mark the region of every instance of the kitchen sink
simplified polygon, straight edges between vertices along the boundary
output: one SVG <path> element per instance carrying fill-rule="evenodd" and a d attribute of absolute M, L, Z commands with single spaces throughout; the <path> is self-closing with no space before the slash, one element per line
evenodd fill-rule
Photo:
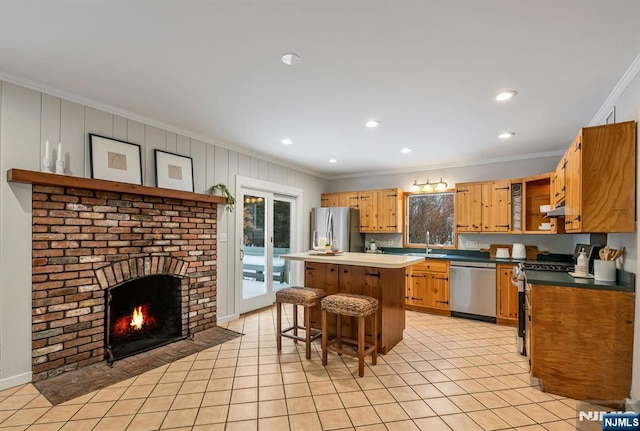
<path fill-rule="evenodd" d="M 406 256 L 418 256 L 428 258 L 426 257 L 433 258 L 442 258 L 447 256 L 446 254 L 442 254 L 430 253 L 429 254 L 425 253 L 405 253 Z"/>

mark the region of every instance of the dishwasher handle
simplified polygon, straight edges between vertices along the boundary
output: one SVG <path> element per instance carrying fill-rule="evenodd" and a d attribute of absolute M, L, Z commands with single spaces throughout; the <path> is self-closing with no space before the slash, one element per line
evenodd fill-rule
<path fill-rule="evenodd" d="M 472 262 L 468 261 L 458 262 L 454 262 L 450 262 L 450 267 L 452 268 L 456 267 L 461 268 L 469 268 L 490 269 L 496 269 L 496 264 L 492 262 Z"/>

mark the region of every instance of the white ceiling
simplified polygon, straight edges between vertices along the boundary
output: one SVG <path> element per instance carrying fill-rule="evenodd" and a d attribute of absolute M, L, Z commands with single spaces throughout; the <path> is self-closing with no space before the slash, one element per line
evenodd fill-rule
<path fill-rule="evenodd" d="M 437 166 L 474 163 L 492 159 L 525 158 L 534 154 L 564 151 L 580 127 L 588 125 L 640 51 L 640 0 L 250 0 L 172 1 L 0 0 L 0 76 L 45 88 L 122 113 L 130 113 L 178 131 L 327 176 L 428 169 Z M 500 105 L 492 99 L 500 90 L 517 89 L 518 97 Z M 285 66 L 279 58 L 286 52 L 297 52 L 302 60 L 295 66 Z M 363 127 L 368 118 L 383 122 L 377 130 Z M 517 136 L 505 141 L 496 138 L 502 131 L 515 131 Z M 295 143 L 285 147 L 280 141 L 287 136 Z M 412 147 L 413 153 L 400 154 L 402 147 Z M 334 156 L 338 164 L 327 163 Z"/>

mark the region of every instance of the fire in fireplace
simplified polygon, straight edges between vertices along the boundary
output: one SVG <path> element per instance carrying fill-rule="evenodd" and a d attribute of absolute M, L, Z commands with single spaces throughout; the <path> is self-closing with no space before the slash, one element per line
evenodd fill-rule
<path fill-rule="evenodd" d="M 153 275 L 127 282 L 107 290 L 107 313 L 105 313 L 107 333 L 107 359 L 110 364 L 117 360 L 184 338 L 189 334 L 183 334 L 181 303 L 181 279 L 177 277 L 168 275 Z M 188 319 L 187 312 L 184 318 Z"/>

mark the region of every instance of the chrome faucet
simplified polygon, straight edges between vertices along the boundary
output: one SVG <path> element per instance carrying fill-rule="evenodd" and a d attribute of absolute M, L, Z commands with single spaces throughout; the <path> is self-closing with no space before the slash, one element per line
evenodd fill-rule
<path fill-rule="evenodd" d="M 426 245 L 426 249 L 425 253 L 428 254 L 429 254 L 431 250 L 429 247 L 430 239 L 430 234 L 428 230 L 426 233 L 425 243 Z"/>

